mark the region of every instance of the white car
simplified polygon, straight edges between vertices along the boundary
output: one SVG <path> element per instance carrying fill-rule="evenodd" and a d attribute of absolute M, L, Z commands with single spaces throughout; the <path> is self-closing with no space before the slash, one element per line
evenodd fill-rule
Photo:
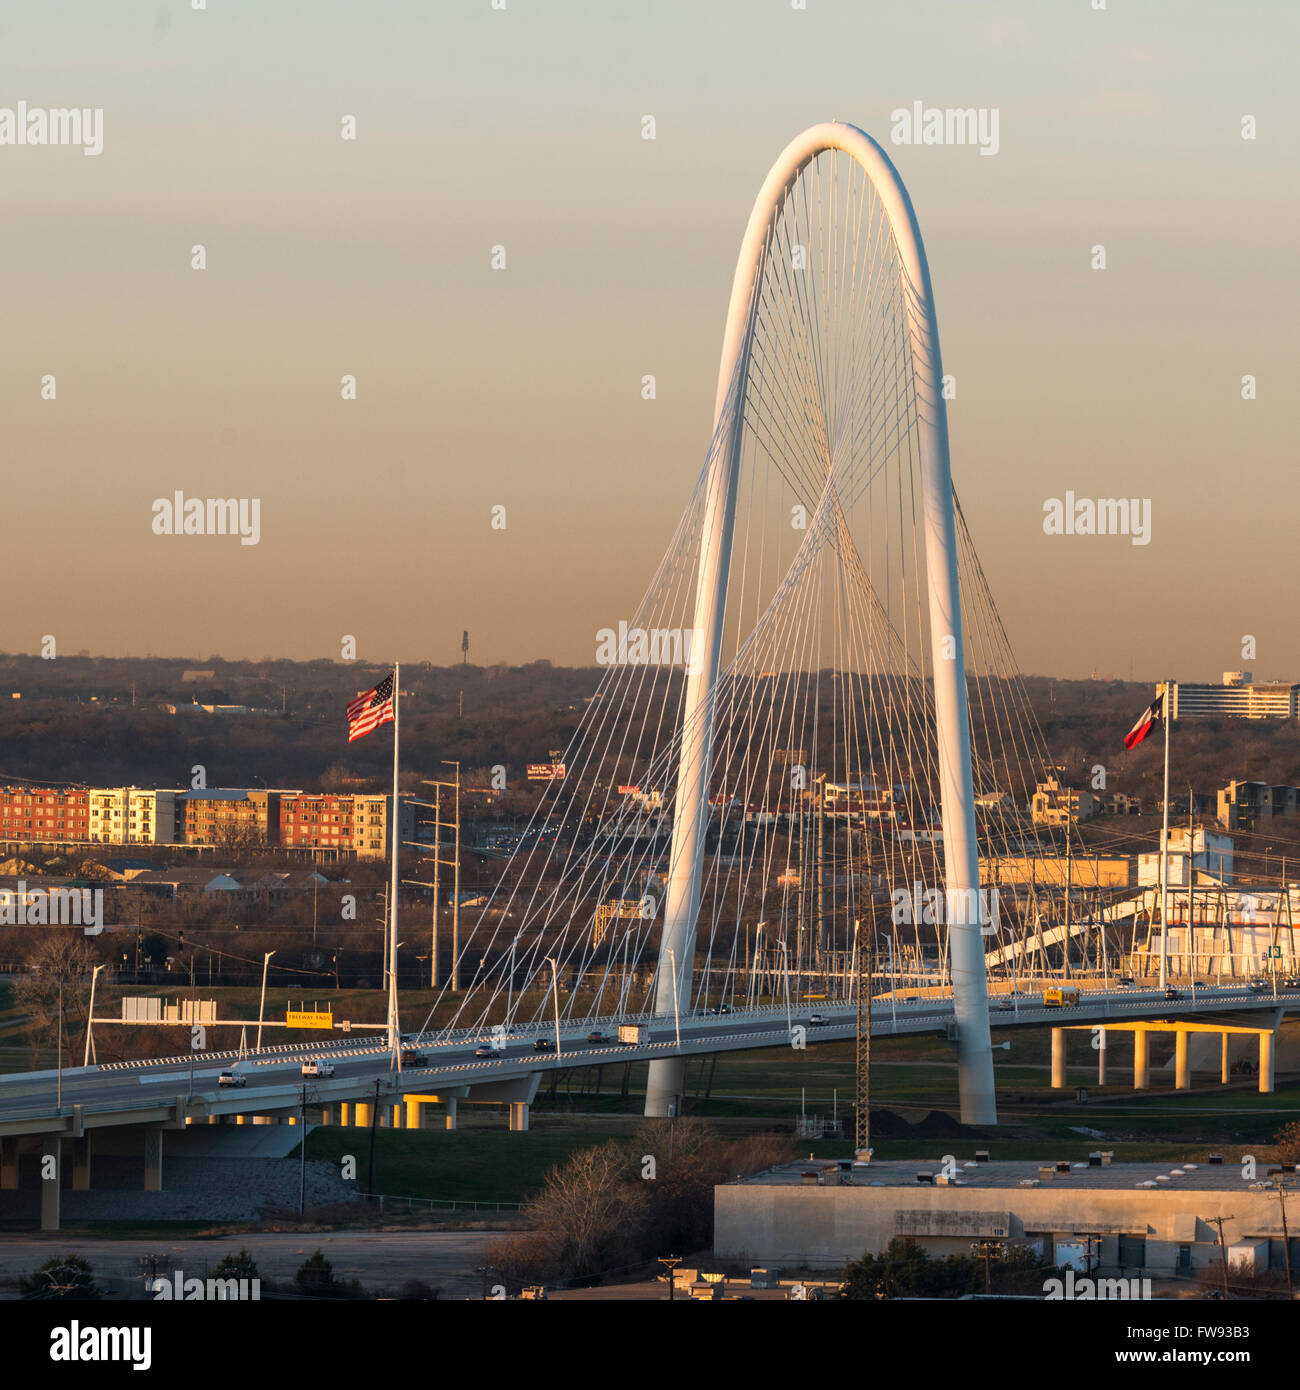
<path fill-rule="evenodd" d="M 244 1075 L 234 1071 L 224 1071 L 219 1074 L 218 1081 L 219 1087 L 245 1087 L 247 1079 Z"/>
<path fill-rule="evenodd" d="M 323 1077 L 332 1077 L 335 1073 L 335 1064 L 318 1059 L 310 1059 L 302 1063 L 301 1072 L 302 1076 Z"/>

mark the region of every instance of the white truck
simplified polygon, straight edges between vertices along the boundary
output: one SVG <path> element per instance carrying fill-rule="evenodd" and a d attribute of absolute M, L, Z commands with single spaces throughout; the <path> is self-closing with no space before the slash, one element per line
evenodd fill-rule
<path fill-rule="evenodd" d="M 301 1075 L 305 1077 L 332 1077 L 335 1073 L 335 1067 L 333 1063 L 319 1059 L 310 1059 L 303 1062 L 301 1068 Z"/>
<path fill-rule="evenodd" d="M 649 1042 L 649 1029 L 645 1026 L 641 1025 L 621 1024 L 618 1029 L 618 1042 L 623 1045 L 636 1046 L 642 1046 Z"/>

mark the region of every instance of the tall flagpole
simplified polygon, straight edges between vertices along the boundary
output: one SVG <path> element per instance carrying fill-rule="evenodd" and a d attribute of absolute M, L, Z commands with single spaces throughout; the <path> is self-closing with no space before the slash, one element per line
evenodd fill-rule
<path fill-rule="evenodd" d="M 389 896 L 389 965 L 388 1044 L 396 1060 L 398 1049 L 398 1018 L 396 973 L 397 963 L 397 920 L 399 829 L 399 703 L 400 663 L 394 663 L 393 678 L 393 794 L 389 828 L 391 839 L 391 878 Z"/>
<path fill-rule="evenodd" d="M 1162 991 L 1167 988 L 1168 926 L 1168 865 L 1170 734 L 1171 716 L 1168 679 L 1162 684 L 1162 713 L 1164 725 L 1164 796 L 1161 865 L 1161 914 L 1162 920 L 1159 986 Z"/>

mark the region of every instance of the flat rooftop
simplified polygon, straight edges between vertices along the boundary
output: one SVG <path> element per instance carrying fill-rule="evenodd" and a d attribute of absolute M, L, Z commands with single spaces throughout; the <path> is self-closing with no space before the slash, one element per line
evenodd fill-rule
<path fill-rule="evenodd" d="M 1071 1162 L 1067 1171 L 1055 1171 L 1049 1179 L 1040 1174 L 1041 1168 L 1056 1167 L 1058 1160 L 1013 1160 L 978 1162 L 970 1155 L 956 1155 L 955 1184 L 973 1189 L 1017 1188 L 1029 1180 L 1047 1188 L 1076 1189 L 1132 1189 L 1152 1184 L 1153 1188 L 1171 1190 L 1250 1191 L 1252 1184 L 1242 1179 L 1239 1153 L 1224 1151 L 1223 1164 L 1114 1162 L 1095 1167 L 1086 1162 Z M 945 1169 L 942 1153 L 930 1159 L 873 1161 L 868 1164 L 853 1163 L 851 1185 L 917 1189 L 931 1184 L 918 1181 L 918 1174 L 929 1173 L 936 1182 Z M 745 1185 L 803 1185 L 805 1172 L 824 1173 L 826 1185 L 838 1184 L 837 1160 L 807 1159 L 783 1164 L 743 1180 Z M 1280 1165 L 1260 1162 L 1255 1181 L 1269 1187 L 1269 1171 Z M 1300 1177 L 1292 1167 L 1285 1168 L 1291 1183 L 1300 1185 Z"/>

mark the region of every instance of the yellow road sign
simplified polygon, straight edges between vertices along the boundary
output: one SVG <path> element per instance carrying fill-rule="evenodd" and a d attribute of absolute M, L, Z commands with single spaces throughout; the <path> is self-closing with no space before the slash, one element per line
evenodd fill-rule
<path fill-rule="evenodd" d="M 290 1028 L 319 1029 L 333 1029 L 333 1016 L 331 1012 L 286 1011 L 286 1025 Z"/>

